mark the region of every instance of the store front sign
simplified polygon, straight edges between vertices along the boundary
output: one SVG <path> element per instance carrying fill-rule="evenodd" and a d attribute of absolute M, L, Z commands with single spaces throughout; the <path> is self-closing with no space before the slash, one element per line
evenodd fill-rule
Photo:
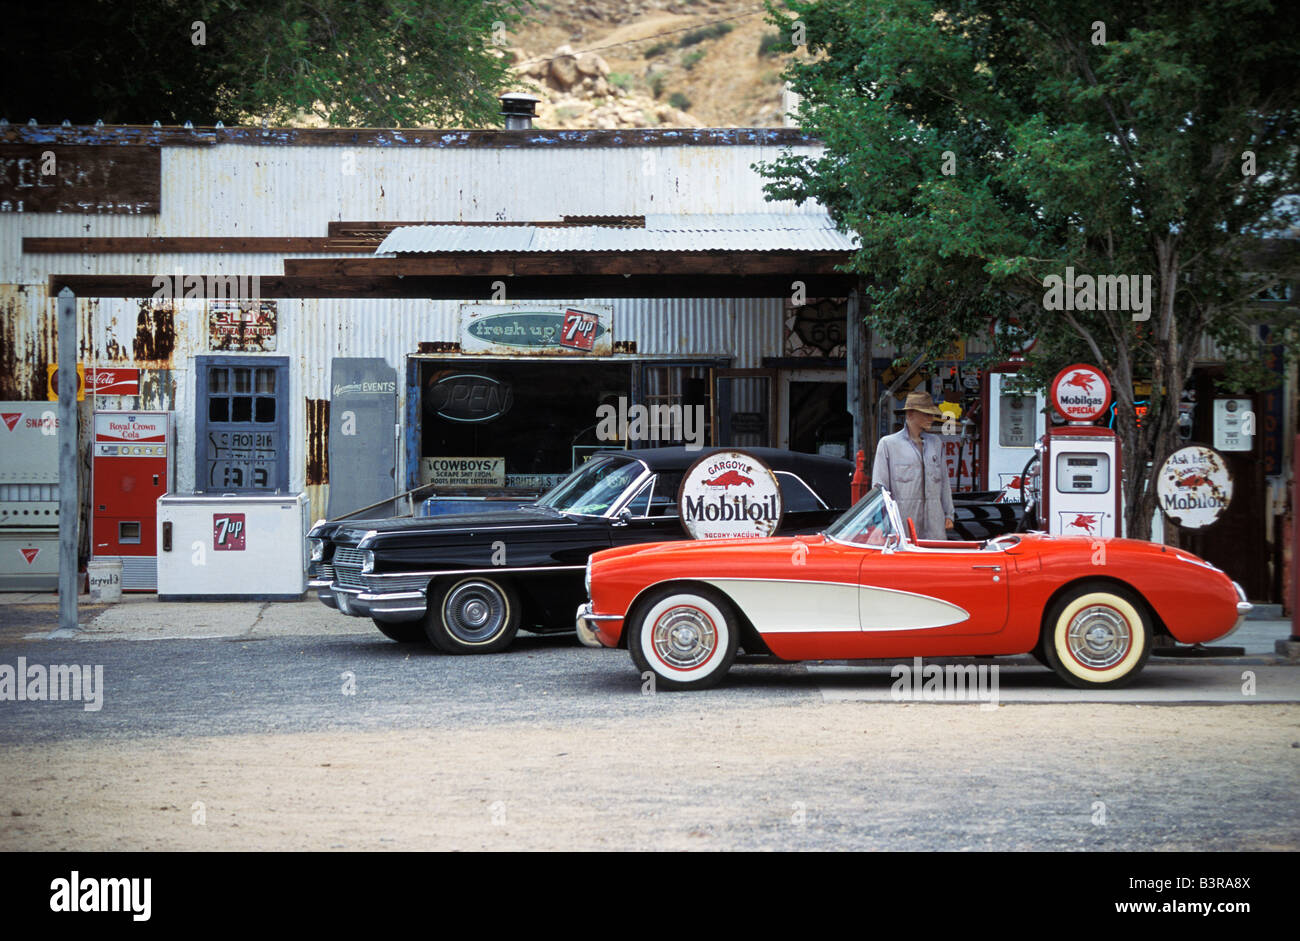
<path fill-rule="evenodd" d="M 462 352 L 525 355 L 612 355 L 612 307 L 605 305 L 547 307 L 535 305 L 466 304 L 461 306 L 460 347 Z"/>
<path fill-rule="evenodd" d="M 1157 478 L 1157 502 L 1164 514 L 1181 527 L 1192 529 L 1203 528 L 1215 522 L 1227 508 L 1231 500 L 1233 487 L 1231 477 L 1221 456 L 1209 447 L 1197 445 L 1182 448 L 1171 455 L 1163 465 Z"/>
<path fill-rule="evenodd" d="M 475 486 L 502 487 L 505 483 L 505 457 L 424 457 L 421 462 L 421 483 L 442 487 L 471 487 Z"/>

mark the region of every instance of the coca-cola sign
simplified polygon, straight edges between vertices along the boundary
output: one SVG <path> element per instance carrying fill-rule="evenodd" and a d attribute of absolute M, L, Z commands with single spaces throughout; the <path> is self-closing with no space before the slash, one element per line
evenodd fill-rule
<path fill-rule="evenodd" d="M 1111 388 L 1108 380 L 1102 371 L 1096 367 L 1085 364 L 1074 364 L 1060 371 L 1051 385 L 1051 401 L 1058 413 L 1071 422 L 1090 423 L 1103 416 L 1110 402 Z"/>
<path fill-rule="evenodd" d="M 744 452 L 728 450 L 711 453 L 697 460 L 686 473 L 679 491 L 678 508 L 684 529 L 695 539 L 713 539 L 742 537 L 757 538 L 771 536 L 780 526 L 783 510 L 782 496 L 777 478 L 763 461 Z"/>

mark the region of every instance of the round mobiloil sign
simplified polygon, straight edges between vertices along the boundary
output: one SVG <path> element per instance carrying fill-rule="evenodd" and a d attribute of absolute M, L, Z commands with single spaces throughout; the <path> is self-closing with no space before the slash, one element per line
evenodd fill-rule
<path fill-rule="evenodd" d="M 1232 481 L 1222 457 L 1212 449 L 1201 445 L 1183 447 L 1171 455 L 1162 466 L 1156 481 L 1158 505 L 1163 513 L 1181 527 L 1195 529 L 1206 527 L 1216 521 L 1228 507 L 1232 494 Z"/>
<path fill-rule="evenodd" d="M 773 535 L 780 526 L 783 510 L 781 491 L 776 476 L 763 461 L 742 451 L 725 450 L 712 453 L 700 458 L 688 470 L 679 489 L 678 508 L 683 526 L 693 539 L 714 539 L 740 537 L 760 538 Z"/>
<path fill-rule="evenodd" d="M 1060 371 L 1055 378 L 1050 389 L 1051 402 L 1058 413 L 1071 422 L 1093 422 L 1104 415 L 1110 402 L 1111 387 L 1104 373 L 1097 367 L 1086 364 L 1074 364 Z"/>

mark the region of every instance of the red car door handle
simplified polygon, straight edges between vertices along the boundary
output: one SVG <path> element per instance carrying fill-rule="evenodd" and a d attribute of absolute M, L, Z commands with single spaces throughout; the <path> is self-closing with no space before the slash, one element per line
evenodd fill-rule
<path fill-rule="evenodd" d="M 982 564 L 972 566 L 973 569 L 990 569 L 996 572 L 1000 572 L 1002 567 L 996 564 Z"/>

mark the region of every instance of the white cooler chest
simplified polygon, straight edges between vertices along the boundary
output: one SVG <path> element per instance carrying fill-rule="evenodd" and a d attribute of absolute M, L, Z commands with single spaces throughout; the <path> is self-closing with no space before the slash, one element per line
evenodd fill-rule
<path fill-rule="evenodd" d="M 166 494 L 158 499 L 158 596 L 160 601 L 300 600 L 306 590 L 308 503 L 306 494 L 264 495 Z"/>

